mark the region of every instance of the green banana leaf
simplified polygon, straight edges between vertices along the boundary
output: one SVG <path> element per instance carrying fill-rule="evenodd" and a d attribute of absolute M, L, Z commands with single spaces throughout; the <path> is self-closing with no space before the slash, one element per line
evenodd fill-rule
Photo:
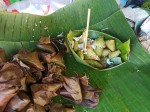
<path fill-rule="evenodd" d="M 147 9 L 150 10 L 150 1 L 148 0 L 146 0 L 142 6 L 142 7 Z"/>
<path fill-rule="evenodd" d="M 114 39 L 116 43 L 116 49 L 121 51 L 121 57 L 123 61 L 124 62 L 128 60 L 128 55 L 130 51 L 130 39 L 129 39 L 125 42 L 123 43 L 118 39 L 107 34 L 100 32 L 92 30 L 89 30 L 88 32 L 89 38 L 94 39 L 98 38 L 102 36 L 103 38 L 104 36 L 106 40 L 109 39 Z M 88 66 L 95 69 L 99 70 L 101 69 L 98 69 L 90 65 L 80 58 L 72 48 L 71 46 L 71 42 L 72 42 L 74 37 L 78 37 L 82 35 L 83 34 L 83 30 L 76 30 L 74 31 L 69 31 L 68 35 L 67 33 L 67 37 L 66 41 L 67 39 L 67 44 L 76 60 L 76 61 L 80 63 Z M 117 67 L 117 66 L 115 66 L 111 68 L 112 70 L 112 68 Z M 118 66 L 119 66 L 123 64 L 123 63 L 119 65 Z M 102 69 L 100 70 L 105 70 L 103 69 Z"/>
<path fill-rule="evenodd" d="M 90 29 L 104 32 L 115 37 L 124 42 L 129 38 L 131 39 L 131 51 L 128 62 L 120 66 L 110 70 L 104 71 L 98 71 L 91 68 L 83 65 L 76 62 L 72 55 L 66 55 L 65 60 L 67 67 L 65 74 L 69 76 L 77 75 L 87 75 L 90 79 L 90 84 L 95 87 L 103 88 L 103 92 L 101 93 L 100 102 L 98 106 L 93 109 L 89 109 L 79 105 L 75 104 L 76 112 L 150 112 L 150 77 L 149 73 L 150 71 L 149 67 L 150 63 L 150 55 L 146 51 L 140 44 L 137 39 L 137 38 L 124 17 L 117 4 L 114 0 L 77 0 L 77 1 L 57 11 L 51 15 L 44 17 L 34 15 L 26 14 L 15 14 L 4 12 L 0 12 L 0 47 L 5 48 L 8 54 L 12 54 L 16 52 L 23 47 L 27 48 L 31 50 L 34 49 L 37 41 L 41 36 L 50 36 L 56 38 L 58 34 L 62 33 L 66 34 L 71 30 L 75 30 L 84 29 L 86 25 L 87 9 L 91 7 L 91 14 Z M 59 98 L 55 100 L 65 103 L 67 102 Z"/>

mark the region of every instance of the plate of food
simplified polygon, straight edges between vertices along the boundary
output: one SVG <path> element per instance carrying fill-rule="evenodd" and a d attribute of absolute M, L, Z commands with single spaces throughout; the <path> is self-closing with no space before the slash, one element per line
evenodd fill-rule
<path fill-rule="evenodd" d="M 67 41 L 70 49 L 74 56 L 77 61 L 81 63 L 89 66 L 96 69 L 100 69 L 101 70 L 115 67 L 120 65 L 127 61 L 128 59 L 129 54 L 130 50 L 130 40 L 127 41 L 123 43 L 120 40 L 105 33 L 99 32 L 100 31 L 89 30 L 88 33 L 87 45 L 86 47 L 87 49 L 84 53 L 84 44 L 85 32 L 83 31 L 70 31 L 67 36 Z"/>

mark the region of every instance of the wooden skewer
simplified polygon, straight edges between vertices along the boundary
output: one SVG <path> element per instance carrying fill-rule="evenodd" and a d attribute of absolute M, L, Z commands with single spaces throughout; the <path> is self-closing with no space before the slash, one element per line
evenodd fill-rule
<path fill-rule="evenodd" d="M 90 17 L 91 9 L 89 7 L 88 11 L 87 20 L 87 24 L 85 34 L 86 32 L 84 42 L 84 51 L 86 52 L 87 41 L 88 35 L 89 25 L 90 21 Z"/>

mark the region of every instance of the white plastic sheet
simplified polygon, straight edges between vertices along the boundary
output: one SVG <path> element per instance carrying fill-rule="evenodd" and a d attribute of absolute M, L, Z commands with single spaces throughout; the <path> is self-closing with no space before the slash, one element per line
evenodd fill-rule
<path fill-rule="evenodd" d="M 7 9 L 7 7 L 4 1 L 2 0 L 0 0 L 0 11 L 3 11 Z"/>
<path fill-rule="evenodd" d="M 146 37 L 149 38 L 150 38 L 150 17 L 148 17 L 141 26 L 141 32 L 146 34 Z"/>
<path fill-rule="evenodd" d="M 75 0 L 22 0 L 24 1 L 17 2 L 13 4 L 10 5 L 7 9 L 8 12 L 11 12 L 16 11 L 20 13 L 28 13 L 32 14 L 41 15 L 43 16 L 51 14 L 57 10 L 73 2 Z"/>

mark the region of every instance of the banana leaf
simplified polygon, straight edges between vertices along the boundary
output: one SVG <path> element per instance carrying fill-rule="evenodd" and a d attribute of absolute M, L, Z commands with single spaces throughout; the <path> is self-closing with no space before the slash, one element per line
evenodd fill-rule
<path fill-rule="evenodd" d="M 131 40 L 131 51 L 128 62 L 120 66 L 110 70 L 102 71 L 98 71 L 91 68 L 83 65 L 76 62 L 72 55 L 66 53 L 65 61 L 67 68 L 64 74 L 69 76 L 80 75 L 87 75 L 90 79 L 90 84 L 95 87 L 104 88 L 100 98 L 100 102 L 96 108 L 92 109 L 87 108 L 74 104 L 77 112 L 150 112 L 150 77 L 149 73 L 150 71 L 149 67 L 150 61 L 150 56 L 143 47 L 139 43 L 136 36 L 133 31 L 130 27 L 118 6 L 115 0 L 77 0 L 77 1 L 61 9 L 50 15 L 45 17 L 27 14 L 21 14 L 15 13 L 15 14 L 4 12 L 0 12 L 0 47 L 6 49 L 6 52 L 8 55 L 13 54 L 23 47 L 33 50 L 35 47 L 37 40 L 42 36 L 50 36 L 54 38 L 58 38 L 56 37 L 63 32 L 64 36 L 70 30 L 77 30 L 84 29 L 86 25 L 87 9 L 91 7 L 91 14 L 90 29 L 100 31 L 108 34 L 113 36 L 117 38 L 123 42 L 130 38 Z M 66 101 L 59 98 L 55 101 L 67 103 Z"/>
<path fill-rule="evenodd" d="M 150 10 L 150 1 L 149 0 L 145 0 L 145 2 L 142 6 L 142 7 L 147 9 Z"/>
<path fill-rule="evenodd" d="M 129 52 L 130 52 L 130 39 L 129 39 L 125 42 L 123 43 L 118 39 L 107 34 L 100 32 L 92 30 L 89 30 L 88 33 L 90 39 L 96 39 L 100 37 L 104 37 L 106 41 L 107 40 L 111 39 L 115 40 L 116 44 L 115 46 L 117 47 L 115 48 L 121 51 L 121 57 L 124 63 L 127 61 Z M 76 60 L 76 61 L 80 63 L 88 66 L 95 69 L 100 70 L 92 66 L 87 63 L 82 59 L 78 56 L 72 48 L 70 43 L 72 42 L 74 37 L 78 37 L 82 35 L 83 33 L 83 31 L 75 30 L 77 31 L 69 31 L 68 35 L 67 33 L 67 37 L 66 41 L 67 39 L 67 44 L 69 47 L 72 53 Z M 122 64 L 118 65 L 119 66 Z M 116 65 L 115 67 L 117 67 Z"/>

